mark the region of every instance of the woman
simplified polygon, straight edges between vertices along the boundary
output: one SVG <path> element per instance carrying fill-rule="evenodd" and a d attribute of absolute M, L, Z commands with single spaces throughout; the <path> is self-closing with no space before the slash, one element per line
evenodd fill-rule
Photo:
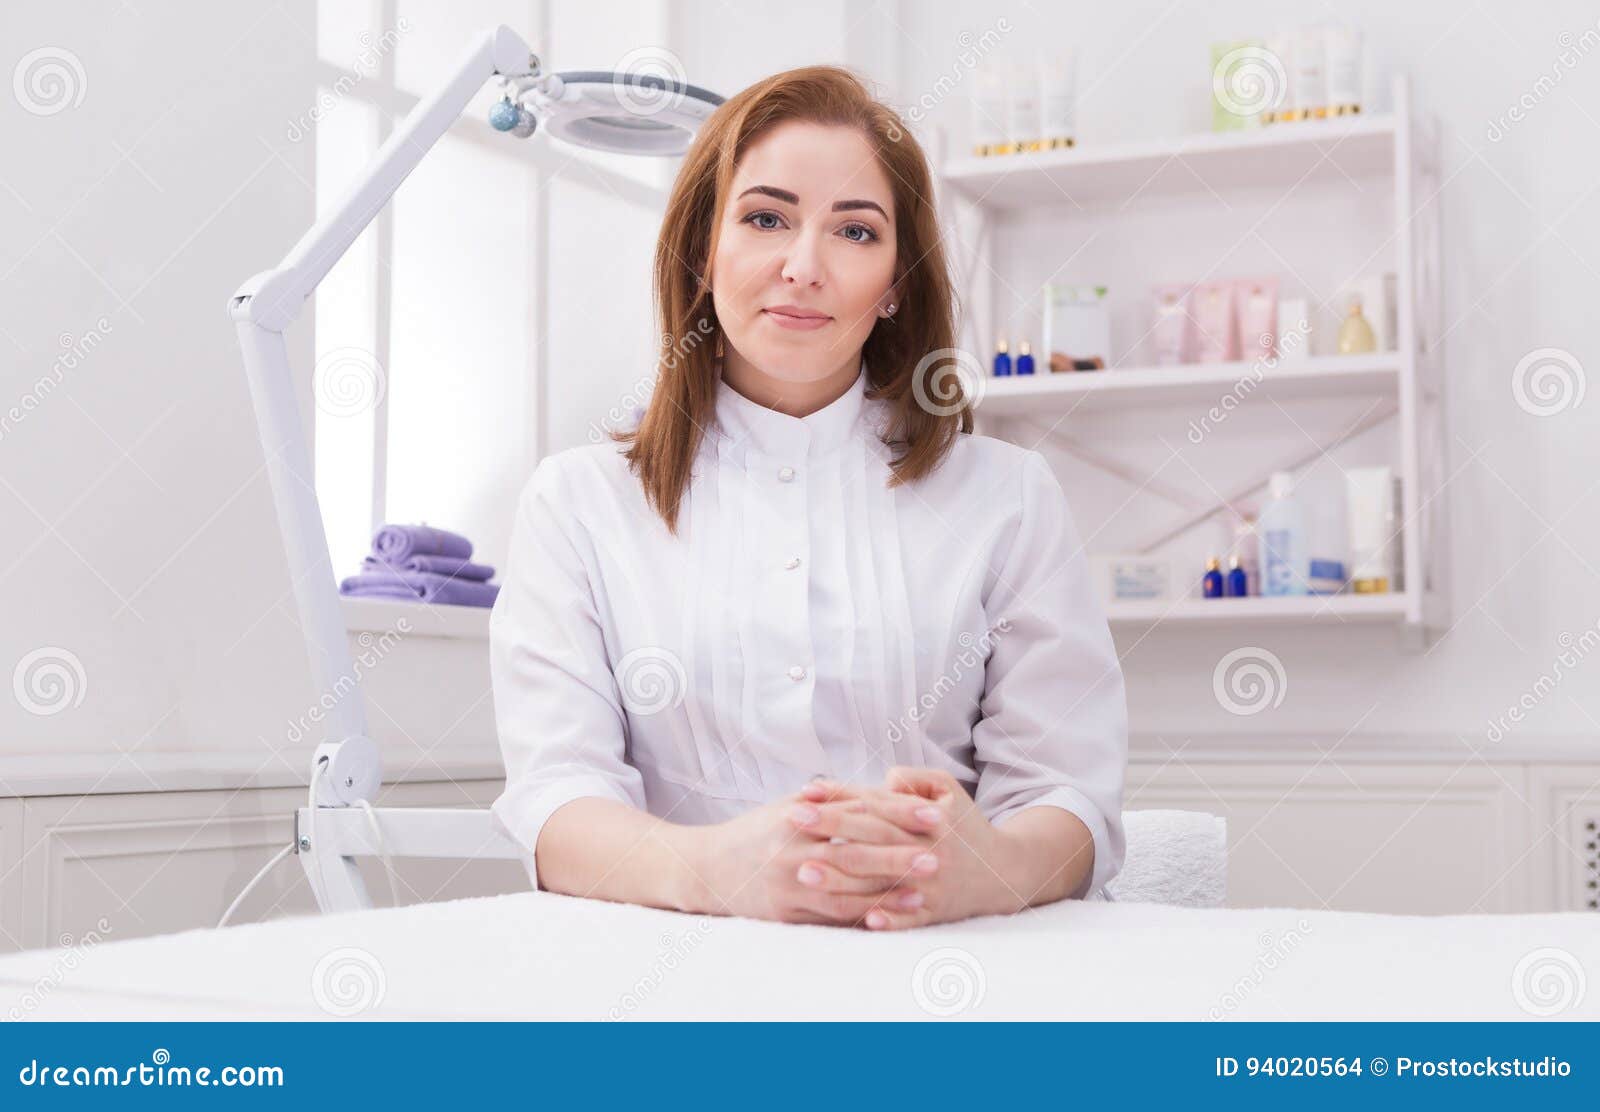
<path fill-rule="evenodd" d="M 522 846 L 535 888 L 702 913 L 896 929 L 1093 895 L 1121 868 L 1126 714 L 1122 674 L 1060 486 L 1038 452 L 974 434 L 958 384 L 948 405 L 928 375 L 953 348 L 953 303 L 924 154 L 897 119 L 846 70 L 814 66 L 771 76 L 724 103 L 699 132 L 678 174 L 657 246 L 654 283 L 666 342 L 651 400 L 635 430 L 543 459 L 520 496 L 505 581 L 491 616 L 492 683 L 508 782 L 492 813 Z"/>

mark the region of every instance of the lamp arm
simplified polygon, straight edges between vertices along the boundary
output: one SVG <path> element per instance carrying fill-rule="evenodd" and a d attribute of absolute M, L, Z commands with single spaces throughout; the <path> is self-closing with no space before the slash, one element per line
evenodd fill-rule
<path fill-rule="evenodd" d="M 376 153 L 370 165 L 327 215 L 315 223 L 296 243 L 276 269 L 256 275 L 241 286 L 230 301 L 230 311 L 235 320 L 248 319 L 269 330 L 282 332 L 294 319 L 306 299 L 436 143 L 458 119 L 484 84 L 497 75 L 515 79 L 536 73 L 539 66 L 524 39 L 504 25 L 489 32 L 467 53 L 448 83 L 417 105 Z"/>
<path fill-rule="evenodd" d="M 487 33 L 469 51 L 448 83 L 413 109 L 331 211 L 304 234 L 275 269 L 256 274 L 237 289 L 227 306 L 236 326 L 315 689 L 321 696 L 310 731 L 319 738 L 311 767 L 328 762 L 316 790 L 319 805 L 347 806 L 375 797 L 381 782 L 381 760 L 368 732 L 358 673 L 353 670 L 341 605 L 314 482 L 314 464 L 296 397 L 284 334 L 312 292 L 430 150 L 461 115 L 483 84 L 498 74 L 513 79 L 535 73 L 539 66 L 524 40 L 503 25 Z"/>

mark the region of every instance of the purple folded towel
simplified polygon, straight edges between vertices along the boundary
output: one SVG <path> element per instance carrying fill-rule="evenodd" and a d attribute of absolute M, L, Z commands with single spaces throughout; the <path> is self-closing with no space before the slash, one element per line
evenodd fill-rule
<path fill-rule="evenodd" d="M 385 524 L 373 537 L 373 553 L 396 565 L 408 557 L 415 555 L 430 555 L 454 557 L 465 560 L 472 555 L 473 545 L 466 537 L 444 530 L 418 524 Z"/>
<path fill-rule="evenodd" d="M 363 572 L 386 571 L 398 573 L 412 571 L 430 572 L 466 580 L 487 581 L 495 575 L 494 567 L 451 556 L 438 556 L 422 554 L 410 556 L 398 561 L 379 555 L 369 555 L 363 559 Z"/>
<path fill-rule="evenodd" d="M 340 585 L 340 594 L 359 597 L 381 597 L 402 598 L 434 604 L 492 607 L 499 592 L 499 585 L 451 577 L 423 571 L 392 572 L 374 571 L 346 578 Z"/>

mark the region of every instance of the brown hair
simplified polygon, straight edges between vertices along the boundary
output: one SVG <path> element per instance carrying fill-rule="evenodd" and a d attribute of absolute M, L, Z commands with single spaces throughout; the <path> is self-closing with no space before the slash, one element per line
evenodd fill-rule
<path fill-rule="evenodd" d="M 873 146 L 892 186 L 897 252 L 895 277 L 899 306 L 892 320 L 879 319 L 864 344 L 868 398 L 887 399 L 891 413 L 884 440 L 899 451 L 892 461 L 891 487 L 932 473 L 948 453 L 958 433 L 972 431 L 972 416 L 954 374 L 939 382 L 938 405 L 927 405 L 930 383 L 912 380 L 929 374 L 929 357 L 946 362 L 953 349 L 957 307 L 933 202 L 932 183 L 926 155 L 892 109 L 877 100 L 853 72 L 836 66 L 811 66 L 786 71 L 757 82 L 721 104 L 697 132 L 677 176 L 661 226 L 654 259 L 654 291 L 663 347 L 653 394 L 637 429 L 611 434 L 631 446 L 625 454 L 651 503 L 675 534 L 678 513 L 706 425 L 714 420 L 718 374 L 714 355 L 723 338 L 705 278 L 738 161 L 751 144 L 776 125 L 789 120 L 858 128 Z"/>

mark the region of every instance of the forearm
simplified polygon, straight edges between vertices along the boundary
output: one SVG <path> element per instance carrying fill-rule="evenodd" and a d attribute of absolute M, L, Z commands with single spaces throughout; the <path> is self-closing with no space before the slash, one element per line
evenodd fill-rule
<path fill-rule="evenodd" d="M 996 869 L 1016 900 L 1015 910 L 1078 896 L 1089 882 L 1093 871 L 1095 848 L 1091 831 L 1077 816 L 1061 807 L 1042 805 L 1027 808 L 1011 816 L 998 826 L 1000 847 Z"/>
<path fill-rule="evenodd" d="M 568 802 L 549 816 L 539 834 L 536 847 L 536 866 L 541 888 L 555 892 L 683 911 L 707 910 L 697 862 L 701 837 L 700 828 L 671 823 L 618 801 L 599 797 L 582 797 Z"/>

